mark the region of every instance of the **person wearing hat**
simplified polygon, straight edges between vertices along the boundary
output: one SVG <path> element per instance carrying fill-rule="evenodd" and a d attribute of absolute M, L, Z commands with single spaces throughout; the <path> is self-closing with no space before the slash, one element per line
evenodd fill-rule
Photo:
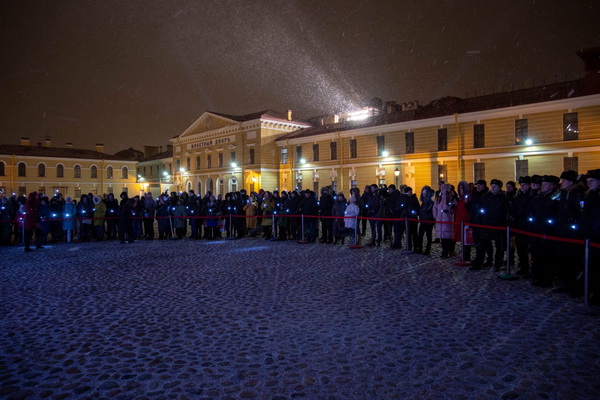
<path fill-rule="evenodd" d="M 313 243 L 315 242 L 318 235 L 317 227 L 318 206 L 316 197 L 314 193 L 308 189 L 304 193 L 304 195 L 300 205 L 300 211 L 304 216 L 305 233 L 304 231 L 305 238 L 308 242 Z"/>
<path fill-rule="evenodd" d="M 506 227 L 508 222 L 507 218 L 509 210 L 509 203 L 505 194 L 502 190 L 503 182 L 497 179 L 492 179 L 490 185 L 490 190 L 481 199 L 477 216 L 473 222 L 482 225 L 498 227 Z M 490 247 L 495 251 L 493 259 L 494 261 L 494 271 L 499 271 L 502 266 L 506 246 L 505 233 L 503 230 L 481 228 L 479 241 L 476 245 L 476 256 L 470 270 L 481 270 L 487 252 Z"/>
<path fill-rule="evenodd" d="M 334 205 L 334 198 L 330 194 L 329 190 L 326 186 L 321 189 L 321 195 L 319 201 L 319 213 L 321 217 L 321 236 L 320 243 L 326 243 L 328 244 L 333 242 L 333 225 L 334 227 L 333 219 L 328 218 L 332 216 L 332 212 Z"/>
<path fill-rule="evenodd" d="M 65 239 L 67 243 L 71 243 L 73 236 L 73 231 L 75 227 L 76 208 L 73 202 L 71 197 L 67 197 L 65 204 L 63 208 L 63 216 L 62 214 L 63 221 L 62 228 L 65 233 Z"/>
<path fill-rule="evenodd" d="M 525 231 L 530 231 L 532 222 L 530 221 L 532 204 L 534 199 L 531 189 L 531 177 L 527 176 L 523 176 L 519 178 L 519 189 L 511 202 L 509 215 L 510 227 Z M 517 233 L 515 236 L 515 246 L 518 259 L 518 266 L 517 275 L 525 276 L 529 274 L 530 268 L 530 236 Z"/>
<path fill-rule="evenodd" d="M 561 174 L 559 206 L 557 221 L 557 232 L 558 236 L 571 239 L 583 239 L 582 218 L 582 210 L 581 203 L 584 199 L 585 192 L 586 188 L 583 182 L 578 181 L 578 172 L 571 170 L 567 170 Z M 561 281 L 561 285 L 555 289 L 555 292 L 567 292 L 574 296 L 580 296 L 583 292 L 583 288 L 582 281 L 577 282 L 577 277 L 583 270 L 583 266 L 584 258 L 579 245 L 573 243 L 557 242 L 557 255 L 558 275 Z"/>
<path fill-rule="evenodd" d="M 436 222 L 435 228 L 436 236 L 440 239 L 442 247 L 441 258 L 448 258 L 454 251 L 455 246 L 454 237 L 454 227 L 452 223 L 454 222 L 454 216 L 456 209 L 457 198 L 451 188 L 450 184 L 445 183 L 441 185 L 441 195 L 434 201 L 433 212 Z"/>
<path fill-rule="evenodd" d="M 546 236 L 556 236 L 556 223 L 558 214 L 559 198 L 558 186 L 560 181 L 559 177 L 551 175 L 544 175 L 542 180 L 540 191 L 532 204 L 531 221 L 532 232 L 544 237 L 533 237 L 531 247 L 532 263 L 531 267 L 532 285 L 546 288 L 552 286 L 552 282 L 556 272 L 556 242 L 546 239 Z"/>
<path fill-rule="evenodd" d="M 539 193 L 541 188 L 542 182 L 542 176 L 535 174 L 531 176 L 531 186 L 532 194 L 535 198 Z"/>
<path fill-rule="evenodd" d="M 486 180 L 480 178 L 476 183 L 474 188 L 470 196 L 470 200 L 467 205 L 469 213 L 469 220 L 473 222 L 478 218 L 479 210 L 481 209 L 480 204 L 483 198 L 489 191 Z M 491 246 L 491 242 L 485 242 L 487 243 L 485 251 L 487 261 L 485 265 L 489 266 L 493 265 L 493 247 Z M 481 228 L 477 227 L 472 227 L 475 246 L 481 241 Z"/>
<path fill-rule="evenodd" d="M 583 211 L 584 238 L 596 244 L 600 244 L 600 169 L 595 169 L 587 172 L 587 183 L 589 190 L 585 197 Z M 600 249 L 591 245 L 589 249 L 590 281 L 590 293 L 589 304 L 594 305 L 600 305 Z"/>
<path fill-rule="evenodd" d="M 105 224 L 106 204 L 103 202 L 101 197 L 95 194 L 92 199 L 93 205 L 93 218 L 94 216 L 93 224 L 96 234 L 96 241 L 100 241 L 104 239 L 105 229 Z"/>
<path fill-rule="evenodd" d="M 392 216 L 395 220 L 393 222 L 393 242 L 391 248 L 394 249 L 402 249 L 402 239 L 405 228 L 405 223 L 403 219 L 407 206 L 408 196 L 395 188 L 397 187 L 393 184 L 388 187 L 389 196 L 385 202 L 390 209 Z"/>

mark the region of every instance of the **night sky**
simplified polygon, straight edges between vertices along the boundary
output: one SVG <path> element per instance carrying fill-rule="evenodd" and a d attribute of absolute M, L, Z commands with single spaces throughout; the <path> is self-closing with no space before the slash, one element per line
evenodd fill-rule
<path fill-rule="evenodd" d="M 132 146 L 141 150 L 144 145 L 166 145 L 168 139 L 181 133 L 206 110 L 239 115 L 269 109 L 281 111 L 292 109 L 297 119 L 357 107 L 373 97 L 401 102 L 419 100 L 422 104 L 447 95 L 463 97 L 486 91 L 537 82 L 581 78 L 584 66 L 574 51 L 600 45 L 600 0 L 408 1 L 263 1 L 251 0 L 229 1 L 123 1 L 55 1 L 1 0 L 0 11 L 0 143 L 17 144 L 23 136 L 40 143 L 49 134 L 55 147 L 73 141 L 74 147 L 93 148 L 94 143 L 104 143 L 109 154 Z"/>

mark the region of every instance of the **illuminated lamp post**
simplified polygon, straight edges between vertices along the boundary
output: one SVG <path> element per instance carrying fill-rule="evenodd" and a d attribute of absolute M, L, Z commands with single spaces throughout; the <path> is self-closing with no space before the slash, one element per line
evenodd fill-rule
<path fill-rule="evenodd" d="M 395 168 L 394 172 L 395 180 L 395 186 L 398 187 L 399 182 L 399 178 L 400 172 L 398 168 Z"/>

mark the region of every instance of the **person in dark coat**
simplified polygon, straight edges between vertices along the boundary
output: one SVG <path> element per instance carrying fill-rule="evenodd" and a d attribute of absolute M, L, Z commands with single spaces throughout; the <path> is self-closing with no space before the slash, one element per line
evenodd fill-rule
<path fill-rule="evenodd" d="M 435 192 L 430 186 L 426 185 L 421 189 L 420 200 L 421 204 L 419 210 L 419 218 L 420 222 L 419 226 L 417 247 L 415 252 L 425 255 L 430 255 L 430 253 L 432 242 L 432 233 L 433 231 L 435 218 L 433 212 L 434 203 L 433 198 Z M 427 238 L 427 243 L 424 251 L 423 248 L 424 236 Z"/>
<path fill-rule="evenodd" d="M 473 222 L 477 224 L 498 227 L 507 227 L 509 208 L 509 204 L 505 194 L 502 190 L 503 182 L 494 178 L 491 182 L 491 187 L 489 192 L 482 196 L 479 202 L 479 211 L 476 218 Z M 486 254 L 487 248 L 492 245 L 495 249 L 494 264 L 494 271 L 499 271 L 503 263 L 504 254 L 506 246 L 506 234 L 505 230 L 501 230 L 481 228 L 480 235 L 480 240 L 476 247 L 476 256 L 472 266 L 468 269 L 473 270 L 481 270 Z"/>
<path fill-rule="evenodd" d="M 334 205 L 334 198 L 332 197 L 328 188 L 326 187 L 321 189 L 321 196 L 319 200 L 319 215 L 325 218 L 321 218 L 321 228 L 322 233 L 320 242 L 323 243 L 328 243 L 328 244 L 333 242 L 333 232 L 334 220 L 331 218 Z"/>
<path fill-rule="evenodd" d="M 118 231 L 120 240 L 122 244 L 128 243 L 133 243 L 132 230 L 131 218 L 132 210 L 132 205 L 128 197 L 126 192 L 122 192 L 120 196 L 121 200 L 119 204 L 118 212 L 119 220 Z"/>
<path fill-rule="evenodd" d="M 347 201 L 343 194 L 344 193 L 339 193 L 336 198 L 333 204 L 331 215 L 335 217 L 341 217 L 334 220 L 333 229 L 334 244 L 337 244 L 341 239 L 341 244 L 344 245 L 345 231 L 345 219 L 344 221 L 346 206 L 347 208 Z"/>
<path fill-rule="evenodd" d="M 519 183 L 520 187 L 513 199 L 510 205 L 510 209 L 509 226 L 513 228 L 524 231 L 531 231 L 531 220 L 530 222 L 532 204 L 534 199 L 531 189 L 531 177 L 525 176 L 519 178 Z M 529 275 L 530 267 L 530 249 L 531 237 L 525 234 L 519 233 L 515 233 L 515 246 L 518 259 L 518 266 L 517 275 L 525 276 Z"/>
<path fill-rule="evenodd" d="M 23 215 L 24 233 L 24 252 L 32 252 L 31 245 L 31 241 L 35 231 L 36 244 L 36 248 L 43 249 L 42 242 L 42 231 L 39 224 L 40 222 L 40 206 L 37 192 L 31 192 L 28 196 L 25 205 L 25 211 Z"/>
<path fill-rule="evenodd" d="M 585 197 L 583 212 L 583 226 L 584 238 L 589 240 L 595 244 L 600 246 L 600 169 L 587 171 L 587 184 L 589 190 Z M 600 249 L 596 247 L 590 246 L 589 251 L 589 272 L 590 292 L 589 305 L 600 305 Z"/>
<path fill-rule="evenodd" d="M 301 212 L 304 216 L 305 232 L 305 238 L 308 242 L 313 243 L 316 241 L 317 233 L 317 225 L 318 207 L 317 200 L 315 194 L 311 190 L 307 189 L 304 193 L 304 197 L 302 200 L 300 207 Z"/>
<path fill-rule="evenodd" d="M 568 170 L 561 174 L 559 206 L 557 221 L 557 235 L 564 238 L 575 239 L 583 239 L 582 214 L 582 203 L 584 199 L 586 188 L 585 179 L 578 179 L 578 175 L 576 171 Z M 573 296 L 577 297 L 583 294 L 583 280 L 576 279 L 583 272 L 584 258 L 584 254 L 581 250 L 581 246 L 573 243 L 557 242 L 557 260 L 558 274 L 561 284 L 553 291 L 561 293 L 568 293 Z"/>
<path fill-rule="evenodd" d="M 366 215 L 369 219 L 369 222 L 371 234 L 371 242 L 367 245 L 371 246 L 381 246 L 382 238 L 382 228 L 383 224 L 381 220 L 377 220 L 381 217 L 382 205 L 382 200 L 380 194 L 381 192 L 376 184 L 372 184 L 369 188 L 370 194 L 364 198 L 365 203 L 364 206 L 367 211 Z"/>
<path fill-rule="evenodd" d="M 407 234 L 408 250 L 413 250 L 413 248 L 416 250 L 418 246 L 418 226 L 419 222 L 417 221 L 420 208 L 420 204 L 415 194 L 413 194 L 413 189 L 407 185 L 404 189 L 404 193 L 406 197 L 406 207 L 403 213 L 403 217 L 408 218 L 408 230 Z"/>
<path fill-rule="evenodd" d="M 556 222 L 558 214 L 559 200 L 560 193 L 558 190 L 560 180 L 558 176 L 546 175 L 542 177 L 542 182 L 539 194 L 534 200 L 531 213 L 532 223 L 532 232 L 541 235 L 545 237 L 533 237 L 531 248 L 532 262 L 531 271 L 532 279 L 531 284 L 535 286 L 546 287 L 551 287 L 553 278 L 556 272 L 556 242 L 546 239 L 545 236 L 556 236 Z"/>
<path fill-rule="evenodd" d="M 469 220 L 475 223 L 481 208 L 480 205 L 480 201 L 485 194 L 489 192 L 486 180 L 481 179 L 476 182 L 476 184 L 471 194 L 471 199 L 468 204 L 469 216 Z M 486 252 L 487 266 L 493 265 L 493 248 L 491 242 L 487 242 Z M 481 228 L 473 227 L 473 236 L 476 247 L 481 240 Z"/>
<path fill-rule="evenodd" d="M 404 217 L 403 216 L 406 206 L 407 196 L 403 193 L 396 189 L 396 185 L 389 185 L 388 190 L 389 196 L 386 202 L 391 209 L 392 217 L 396 219 L 393 223 L 393 242 L 391 248 L 394 249 L 402 249 L 402 238 L 405 228 L 405 221 L 400 219 Z"/>

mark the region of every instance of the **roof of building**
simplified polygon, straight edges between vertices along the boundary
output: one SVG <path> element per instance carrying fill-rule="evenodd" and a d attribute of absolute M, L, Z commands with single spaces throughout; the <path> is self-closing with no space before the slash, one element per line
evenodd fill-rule
<path fill-rule="evenodd" d="M 114 155 L 121 157 L 134 161 L 140 161 L 144 158 L 144 153 L 131 147 L 129 148 L 118 152 Z"/>
<path fill-rule="evenodd" d="M 284 121 L 285 122 L 307 124 L 305 121 L 300 120 L 296 120 L 288 121 L 287 114 L 272 110 L 268 109 L 270 110 L 266 110 L 240 116 L 232 115 L 209 111 L 209 113 L 233 120 L 239 122 L 245 122 L 262 118 L 267 119 Z"/>
<path fill-rule="evenodd" d="M 93 150 L 70 148 L 31 146 L 1 144 L 0 147 L 0 154 L 37 157 L 67 158 L 76 159 L 88 159 L 109 160 L 134 161 L 129 158 L 121 156 L 107 154 Z"/>
<path fill-rule="evenodd" d="M 171 158 L 173 155 L 173 150 L 174 149 L 170 148 L 168 150 L 148 157 L 142 159 L 140 162 L 146 162 L 158 160 L 167 158 Z"/>
<path fill-rule="evenodd" d="M 567 82 L 557 83 L 536 87 L 486 95 L 464 99 L 450 96 L 437 99 L 423 106 L 413 110 L 401 111 L 389 114 L 382 114 L 358 121 L 344 121 L 335 124 L 321 125 L 299 130 L 280 136 L 277 141 L 307 137 L 333 132 L 351 130 L 409 121 L 482 111 L 570 98 L 591 94 L 585 89 L 584 80 L 576 80 Z"/>

